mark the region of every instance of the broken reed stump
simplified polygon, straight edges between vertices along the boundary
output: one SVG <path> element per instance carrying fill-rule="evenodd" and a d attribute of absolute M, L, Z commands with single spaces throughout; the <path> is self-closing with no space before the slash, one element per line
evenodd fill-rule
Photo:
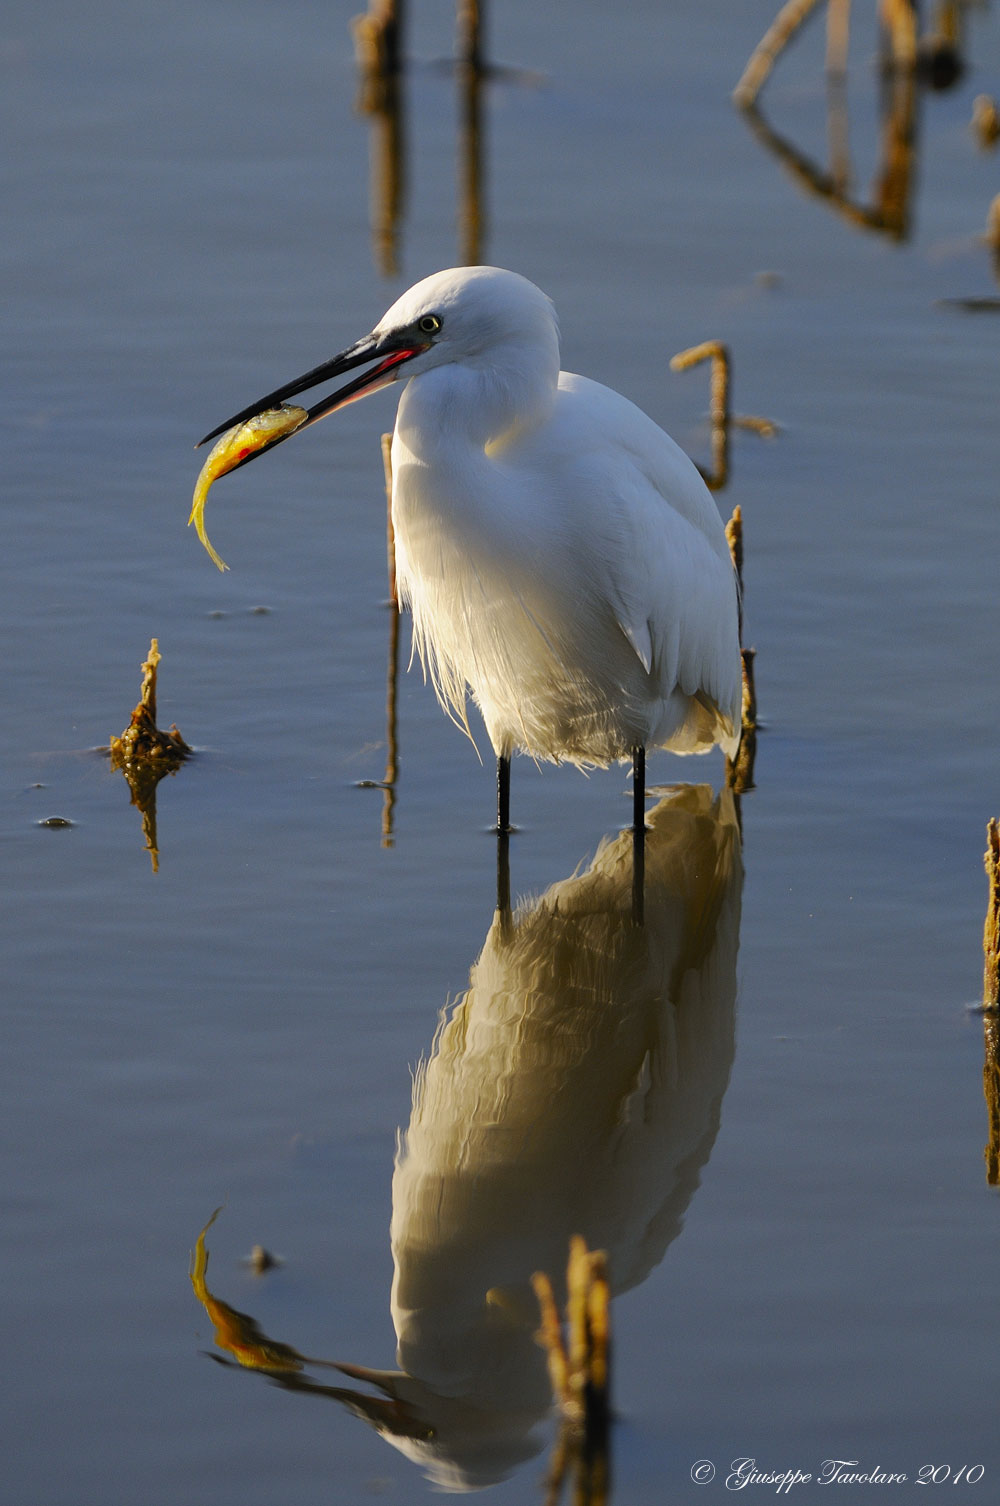
<path fill-rule="evenodd" d="M 739 596 L 738 615 L 739 640 L 742 646 L 743 630 L 743 563 L 744 559 L 742 515 L 741 507 L 737 503 L 725 528 L 725 532 L 737 580 Z"/>
<path fill-rule="evenodd" d="M 670 361 L 671 370 L 684 371 L 706 360 L 711 360 L 710 417 L 713 459 L 711 473 L 698 467 L 709 489 L 720 490 L 728 481 L 729 428 L 734 425 L 751 430 L 766 438 L 773 438 L 779 430 L 771 420 L 758 417 L 733 415 L 730 408 L 731 372 L 732 363 L 729 348 L 720 340 L 709 340 L 677 353 Z M 753 770 L 756 748 L 757 711 L 754 678 L 754 650 L 743 646 L 743 537 L 741 508 L 737 505 L 726 528 L 726 534 L 739 587 L 739 630 L 742 685 L 741 708 L 741 740 L 735 758 L 727 760 L 727 784 L 739 795 L 753 788 Z"/>
<path fill-rule="evenodd" d="M 727 785 L 738 795 L 753 789 L 753 774 L 756 750 L 757 706 L 754 677 L 755 649 L 743 646 L 743 532 L 741 508 L 737 504 L 725 530 L 739 589 L 739 629 L 742 683 L 741 706 L 741 738 L 735 757 L 726 761 Z"/>
<path fill-rule="evenodd" d="M 589 1251 L 582 1237 L 574 1235 L 570 1242 L 567 1277 L 566 1332 L 564 1336 L 550 1278 L 543 1272 L 534 1273 L 531 1281 L 540 1305 L 541 1323 L 537 1341 L 545 1348 L 554 1398 L 561 1414 L 561 1427 L 554 1447 L 548 1485 L 547 1506 L 557 1501 L 568 1472 L 573 1471 L 574 1501 L 586 1506 L 605 1506 L 608 1490 L 608 1447 L 610 1412 L 610 1289 L 605 1252 Z"/>
<path fill-rule="evenodd" d="M 710 471 L 701 470 L 708 487 L 713 490 L 724 488 L 728 480 L 728 448 L 730 417 L 729 400 L 730 378 L 730 355 L 727 347 L 719 340 L 708 340 L 674 355 L 669 363 L 672 371 L 686 370 L 706 360 L 711 361 L 710 382 L 710 425 L 712 448 L 712 466 Z"/>
<path fill-rule="evenodd" d="M 143 677 L 139 702 L 132 713 L 129 725 L 118 738 L 112 737 L 110 743 L 112 766 L 123 769 L 127 776 L 132 768 L 153 767 L 172 773 L 192 751 L 174 724 L 168 733 L 156 727 L 156 701 L 157 667 L 161 659 L 157 638 L 152 638 L 148 658 L 142 663 Z"/>
<path fill-rule="evenodd" d="M 110 737 L 109 744 L 111 767 L 123 771 L 130 788 L 131 803 L 139 809 L 143 822 L 143 830 L 154 873 L 158 870 L 158 851 L 156 827 L 156 785 L 168 774 L 173 775 L 192 751 L 174 724 L 167 733 L 156 726 L 156 701 L 157 667 L 161 659 L 157 638 L 152 638 L 148 658 L 142 665 L 143 677 L 139 702 L 134 709 L 128 726 L 119 737 Z"/>
<path fill-rule="evenodd" d="M 987 847 L 984 857 L 989 892 L 983 942 L 984 956 L 983 1009 L 993 1011 L 1000 1011 L 1000 823 L 995 817 L 987 824 Z"/>
<path fill-rule="evenodd" d="M 730 350 L 722 341 L 712 339 L 684 350 L 671 357 L 670 366 L 673 371 L 684 371 L 707 360 L 711 361 L 710 388 L 710 425 L 712 448 L 712 467 L 710 472 L 698 467 L 710 490 L 721 490 L 728 482 L 728 454 L 730 428 L 734 426 L 750 430 L 766 438 L 773 438 L 778 432 L 777 425 L 765 418 L 732 414 L 730 406 L 732 360 Z"/>
<path fill-rule="evenodd" d="M 984 1150 L 988 1186 L 1000 1187 L 1000 822 L 995 817 L 987 823 L 987 845 L 984 859 L 988 888 L 988 897 L 983 939 L 984 964 L 982 1009 L 984 1029 L 984 1052 L 983 1085 L 988 1117 L 989 1140 Z"/>

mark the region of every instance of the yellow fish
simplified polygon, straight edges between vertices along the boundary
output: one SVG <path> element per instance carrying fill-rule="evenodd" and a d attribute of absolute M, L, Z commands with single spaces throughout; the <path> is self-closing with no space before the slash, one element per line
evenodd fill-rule
<path fill-rule="evenodd" d="M 219 439 L 210 452 L 197 480 L 188 524 L 195 523 L 199 539 L 220 571 L 229 569 L 209 541 L 204 524 L 204 511 L 209 489 L 216 479 L 234 468 L 251 455 L 273 444 L 300 428 L 308 416 L 306 409 L 292 405 L 282 405 L 261 412 L 229 429 Z"/>

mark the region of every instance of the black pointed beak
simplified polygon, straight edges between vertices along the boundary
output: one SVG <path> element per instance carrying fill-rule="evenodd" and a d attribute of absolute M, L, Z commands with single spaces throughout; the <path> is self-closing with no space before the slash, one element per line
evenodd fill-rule
<path fill-rule="evenodd" d="M 337 356 L 268 394 L 224 422 L 198 442 L 197 448 L 216 438 L 227 430 L 305 391 L 357 367 L 375 361 L 373 368 L 334 392 L 308 410 L 308 416 L 296 432 L 343 406 L 396 380 L 402 364 L 426 350 L 430 342 L 417 342 L 411 334 L 380 336 L 367 335 Z M 247 464 L 265 449 L 249 454 L 239 465 Z M 263 448 L 270 449 L 291 434 L 283 436 Z"/>

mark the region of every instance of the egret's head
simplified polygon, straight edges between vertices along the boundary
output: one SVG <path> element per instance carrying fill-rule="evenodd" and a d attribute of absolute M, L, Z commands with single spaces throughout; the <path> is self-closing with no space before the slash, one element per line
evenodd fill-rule
<path fill-rule="evenodd" d="M 505 346 L 530 347 L 541 357 L 553 357 L 558 371 L 558 331 L 553 305 L 547 296 L 526 278 L 504 269 L 479 266 L 448 269 L 434 274 L 415 284 L 393 304 L 373 331 L 374 339 L 390 341 L 404 331 L 428 342 L 428 349 L 419 355 L 402 375 L 409 375 L 448 363 L 490 364 Z"/>
<path fill-rule="evenodd" d="M 477 266 L 444 270 L 427 277 L 402 294 L 372 331 L 339 355 L 261 399 L 214 430 L 201 443 L 299 393 L 362 365 L 370 368 L 308 410 L 309 416 L 302 428 L 353 401 L 395 382 L 450 363 L 500 370 L 506 366 L 518 368 L 554 385 L 559 367 L 558 329 L 552 302 L 531 281 L 503 269 Z"/>

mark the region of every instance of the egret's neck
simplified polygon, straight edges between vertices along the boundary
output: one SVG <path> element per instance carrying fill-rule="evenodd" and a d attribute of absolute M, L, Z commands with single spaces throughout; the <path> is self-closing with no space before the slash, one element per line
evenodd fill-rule
<path fill-rule="evenodd" d="M 548 419 L 555 401 L 559 367 L 558 347 L 554 338 L 550 345 L 511 344 L 501 352 L 492 349 L 489 363 L 471 359 L 442 365 L 413 377 L 404 390 L 397 413 L 396 433 L 416 458 L 437 465 L 447 464 L 451 458 L 469 460 L 471 450 L 483 454 L 488 447 L 504 445 Z"/>

